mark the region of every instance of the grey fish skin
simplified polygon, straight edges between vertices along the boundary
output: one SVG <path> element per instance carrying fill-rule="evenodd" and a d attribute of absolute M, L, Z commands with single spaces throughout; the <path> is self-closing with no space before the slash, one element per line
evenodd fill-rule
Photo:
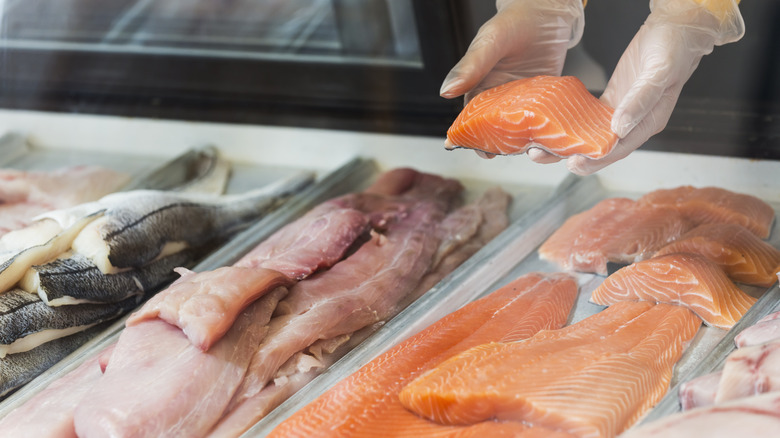
<path fill-rule="evenodd" d="M 106 328 L 110 322 L 94 326 L 86 330 L 68 336 L 53 340 L 29 351 L 10 355 L 0 359 L 0 401 L 9 395 L 15 390 L 26 384 L 64 358 Z"/>
<path fill-rule="evenodd" d="M 75 327 L 92 325 L 113 319 L 135 308 L 140 300 L 140 297 L 133 296 L 117 303 L 105 304 L 84 304 L 69 306 L 50 307 L 44 303 L 38 295 L 19 289 L 13 289 L 0 295 L 0 344 L 8 345 L 26 336 L 48 330 L 60 330 Z"/>
<path fill-rule="evenodd" d="M 306 173 L 293 179 L 245 194 L 219 197 L 195 197 L 196 201 L 184 194 L 152 192 L 139 203 L 124 203 L 106 211 L 105 216 L 110 220 L 102 227 L 101 236 L 109 248 L 108 259 L 112 266 L 119 268 L 139 267 L 158 256 L 167 242 L 186 242 L 189 247 L 199 247 L 215 241 L 221 241 L 277 207 L 289 197 L 312 182 L 313 174 Z"/>
<path fill-rule="evenodd" d="M 141 267 L 113 274 L 105 274 L 88 258 L 80 254 L 64 259 L 58 259 L 45 265 L 35 266 L 31 269 L 37 277 L 37 288 L 27 286 L 23 281 L 23 286 L 27 291 L 36 293 L 50 306 L 55 306 L 88 303 L 114 303 L 133 296 L 145 295 L 176 279 L 178 275 L 172 270 L 176 267 L 188 267 L 206 253 L 206 249 L 187 249 L 158 259 Z"/>

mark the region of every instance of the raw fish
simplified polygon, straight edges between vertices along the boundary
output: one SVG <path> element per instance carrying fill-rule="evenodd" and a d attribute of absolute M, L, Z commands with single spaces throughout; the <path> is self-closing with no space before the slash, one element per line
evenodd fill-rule
<path fill-rule="evenodd" d="M 763 318 L 753 325 L 745 329 L 735 337 L 735 343 L 738 348 L 749 346 L 762 344 L 768 342 L 780 339 L 780 312 L 775 312 Z"/>
<path fill-rule="evenodd" d="M 26 384 L 46 370 L 64 358 L 97 334 L 106 329 L 106 324 L 101 324 L 69 336 L 58 338 L 45 343 L 29 351 L 8 355 L 0 360 L 0 399 L 7 395 L 12 391 Z"/>
<path fill-rule="evenodd" d="M 663 205 L 676 207 L 684 216 L 696 225 L 708 223 L 732 223 L 741 225 L 761 238 L 769 237 L 775 214 L 774 210 L 770 205 L 758 198 L 750 195 L 738 193 L 715 187 L 696 188 L 691 186 L 683 186 L 671 189 L 661 189 L 646 194 L 637 201 L 641 204 L 650 205 Z"/>
<path fill-rule="evenodd" d="M 207 352 L 195 347 L 178 328 L 156 318 L 144 321 L 123 331 L 109 361 L 103 376 L 85 397 L 76 409 L 74 420 L 77 435 L 82 438 L 101 436 L 148 436 L 183 437 L 204 436 L 219 418 L 245 373 L 249 361 L 258 344 L 267 332 L 267 324 L 278 299 L 283 295 L 284 289 L 277 290 L 261 298 L 244 311 L 227 334 Z"/>
<path fill-rule="evenodd" d="M 73 334 L 86 329 L 101 322 L 108 321 L 128 312 L 138 305 L 141 297 L 133 296 L 117 303 L 91 304 L 83 304 L 71 306 L 50 307 L 43 302 L 37 294 L 27 292 L 21 289 L 14 289 L 0 295 L 0 358 L 13 354 L 28 351 L 52 340 Z"/>
<path fill-rule="evenodd" d="M 19 286 L 28 292 L 37 293 L 47 305 L 54 306 L 92 303 L 110 303 L 120 301 L 132 296 L 144 296 L 155 291 L 160 287 L 176 278 L 173 268 L 184 266 L 189 266 L 205 254 L 205 249 L 186 249 L 155 260 L 139 268 L 121 271 L 115 274 L 104 274 L 88 259 L 80 254 L 74 254 L 69 257 L 57 259 L 44 265 L 33 266 L 21 280 Z"/>
<path fill-rule="evenodd" d="M 741 348 L 729 354 L 723 368 L 722 376 L 719 382 L 715 400 L 716 404 L 735 399 L 775 391 L 780 391 L 780 342 L 769 342 L 769 343 Z"/>
<path fill-rule="evenodd" d="M 780 392 L 773 392 L 758 396 L 739 399 L 734 401 L 686 411 L 682 413 L 674 414 L 625 432 L 620 438 L 644 438 L 648 437 L 675 438 L 705 437 L 710 438 L 730 438 L 739 437 L 762 438 L 776 438 L 780 428 Z"/>
<path fill-rule="evenodd" d="M 614 437 L 633 424 L 665 394 L 671 379 L 673 366 L 680 357 L 688 341 L 693 338 L 701 324 L 700 318 L 684 307 L 643 302 L 621 302 L 601 312 L 562 329 L 543 331 L 524 341 L 510 343 L 494 342 L 475 347 L 453 357 L 409 383 L 400 393 L 400 401 L 405 407 L 422 416 L 443 424 L 472 424 L 491 419 L 520 422 L 567 432 L 580 437 Z"/>
<path fill-rule="evenodd" d="M 126 325 L 130 327 L 148 319 L 158 318 L 180 328 L 194 346 L 206 351 L 228 331 L 242 311 L 261 296 L 279 287 L 290 287 L 294 282 L 279 272 L 262 268 L 221 267 L 212 271 L 197 273 L 181 268 L 175 270 L 182 276 L 169 287 L 158 293 L 128 318 Z"/>
<path fill-rule="evenodd" d="M 627 198 L 607 198 L 586 211 L 572 216 L 541 245 L 538 253 L 542 259 L 554 262 L 565 269 L 607 275 L 607 262 L 629 263 L 643 260 L 652 256 L 658 249 L 677 238 L 690 229 L 690 224 L 672 207 L 644 207 Z"/>
<path fill-rule="evenodd" d="M 714 404 L 722 372 L 715 372 L 704 375 L 691 380 L 680 385 L 678 395 L 681 407 L 683 411 L 699 407 L 708 406 Z"/>
<path fill-rule="evenodd" d="M 742 226 L 735 224 L 703 224 L 685 234 L 680 239 L 669 244 L 658 251 L 656 255 L 664 255 L 677 252 L 687 252 L 699 254 L 718 264 L 733 281 L 747 284 L 768 287 L 777 282 L 777 275 L 780 270 L 780 251 L 758 237 Z"/>
<path fill-rule="evenodd" d="M 405 410 L 398 400 L 398 394 L 404 385 L 425 371 L 434 367 L 449 357 L 474 346 L 493 341 L 509 342 L 526 338 L 543 329 L 555 329 L 564 325 L 577 294 L 577 285 L 573 278 L 565 274 L 550 274 L 532 273 L 521 277 L 487 296 L 469 304 L 447 316 L 372 361 L 281 424 L 271 433 L 270 437 L 291 437 L 428 436 L 447 436 L 465 432 L 464 427 L 442 426 L 428 421 Z M 497 430 L 511 425 L 489 424 Z"/>
<path fill-rule="evenodd" d="M 503 155 L 524 153 L 531 147 L 539 148 L 563 158 L 579 153 L 589 158 L 601 158 L 611 152 L 619 137 L 611 131 L 610 124 L 614 110 L 600 101 L 589 92 L 581 81 L 575 77 L 538 76 L 513 81 L 482 92 L 470 101 L 458 116 L 448 131 L 445 145 L 448 149 L 463 147 L 480 150 L 490 154 Z"/>
<path fill-rule="evenodd" d="M 610 276 L 592 293 L 591 301 L 600 305 L 612 305 L 621 301 L 632 300 L 643 300 L 682 305 L 691 309 L 709 325 L 726 329 L 731 328 L 756 301 L 736 286 L 716 264 L 697 254 L 675 253 L 632 264 L 619 270 Z"/>

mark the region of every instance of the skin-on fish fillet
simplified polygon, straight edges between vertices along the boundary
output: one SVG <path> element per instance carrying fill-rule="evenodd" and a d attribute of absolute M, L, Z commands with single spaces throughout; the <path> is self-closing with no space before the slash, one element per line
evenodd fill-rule
<path fill-rule="evenodd" d="M 272 432 L 270 437 L 301 437 L 444 436 L 461 436 L 467 427 L 439 425 L 419 417 L 404 409 L 398 399 L 398 394 L 403 386 L 417 376 L 452 356 L 474 346 L 493 341 L 513 341 L 527 338 L 540 330 L 560 328 L 565 323 L 577 294 L 577 281 L 565 274 L 550 274 L 532 273 L 521 277 L 487 296 L 471 303 L 443 318 L 418 334 L 375 359 L 316 400 L 296 413 Z M 473 427 L 487 433 L 497 433 L 504 428 L 516 428 L 516 423 L 490 423 Z"/>
<path fill-rule="evenodd" d="M 221 267 L 212 271 L 197 273 L 181 268 L 175 270 L 182 276 L 169 287 L 155 295 L 137 311 L 128 318 L 126 325 L 130 327 L 143 321 L 158 318 L 182 329 L 192 344 L 205 351 L 221 338 L 231 327 L 242 311 L 261 296 L 279 287 L 290 287 L 294 282 L 280 272 L 262 268 Z"/>
<path fill-rule="evenodd" d="M 731 402 L 695 409 L 681 413 L 670 415 L 660 420 L 630 430 L 621 436 L 621 438 L 688 438 L 692 437 L 725 438 L 743 437 L 758 438 L 776 438 L 780 429 L 780 392 L 776 391 L 758 396 L 739 399 Z"/>
<path fill-rule="evenodd" d="M 691 309 L 709 325 L 726 329 L 731 328 L 756 301 L 735 285 L 717 265 L 699 254 L 675 253 L 632 264 L 619 270 L 610 276 L 592 293 L 591 301 L 600 305 L 613 305 L 622 301 L 641 300 L 682 305 Z"/>
<path fill-rule="evenodd" d="M 458 147 L 472 148 L 496 155 L 507 155 L 524 153 L 531 147 L 540 148 L 557 156 L 566 157 L 577 154 L 596 159 L 605 157 L 614 147 L 619 137 L 611 130 L 611 120 L 614 110 L 603 103 L 590 93 L 581 81 L 575 77 L 538 76 L 510 82 L 484 91 L 471 100 L 461 112 L 447 132 L 446 147 L 450 149 Z"/>
<path fill-rule="evenodd" d="M 732 223 L 741 225 L 761 238 L 768 238 L 770 234 L 775 215 L 774 209 L 767 203 L 756 197 L 715 187 L 696 188 L 691 186 L 683 186 L 671 189 L 661 189 L 646 194 L 637 200 L 640 204 L 673 206 L 679 209 L 683 215 L 697 225 L 708 223 Z"/>
<path fill-rule="evenodd" d="M 718 264 L 733 281 L 752 285 L 768 287 L 777 282 L 777 274 L 780 270 L 780 251 L 742 226 L 735 224 L 705 224 L 697 227 L 684 235 L 678 240 L 664 247 L 655 254 L 659 256 L 677 252 L 686 252 L 699 254 Z"/>
<path fill-rule="evenodd" d="M 688 341 L 694 337 L 702 321 L 685 307 L 643 302 L 622 302 L 597 314 L 562 329 L 541 332 L 527 340 L 513 343 L 495 342 L 475 347 L 453 357 L 409 383 L 400 393 L 400 403 L 415 413 L 443 424 L 472 424 L 491 419 L 520 422 L 567 432 L 579 437 L 614 437 L 633 424 L 665 394 L 671 379 L 673 366 L 680 357 Z"/>
<path fill-rule="evenodd" d="M 649 258 L 660 248 L 679 237 L 692 227 L 673 207 L 651 207 L 642 206 L 627 198 L 607 198 L 586 211 L 572 216 L 541 245 L 539 252 L 541 258 L 554 262 L 564 269 L 585 272 L 593 272 L 603 275 L 607 275 L 607 262 L 629 263 L 643 260 Z"/>

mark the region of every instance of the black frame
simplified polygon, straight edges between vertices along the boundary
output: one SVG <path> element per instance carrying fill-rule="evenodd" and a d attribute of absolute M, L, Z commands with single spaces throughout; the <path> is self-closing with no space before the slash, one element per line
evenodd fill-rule
<path fill-rule="evenodd" d="M 470 39 L 463 15 L 466 9 L 463 0 L 413 0 L 413 5 L 421 48 L 423 68 L 326 63 L 301 63 L 267 60 L 197 57 L 145 54 L 3 49 L 0 71 L 0 107 L 11 109 L 86 113 L 151 118 L 340 129 L 405 134 L 442 136 L 462 106 L 462 100 L 446 100 L 438 96 L 439 87 L 449 68 L 457 62 Z"/>

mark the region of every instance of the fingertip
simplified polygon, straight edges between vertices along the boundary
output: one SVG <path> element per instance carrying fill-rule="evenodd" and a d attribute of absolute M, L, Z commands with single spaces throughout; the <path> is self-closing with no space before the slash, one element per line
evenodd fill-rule
<path fill-rule="evenodd" d="M 528 157 L 534 162 L 540 164 L 550 164 L 554 163 L 559 162 L 562 158 L 547 152 L 541 149 L 537 148 L 530 148 L 527 152 Z"/>
<path fill-rule="evenodd" d="M 595 160 L 579 155 L 568 157 L 566 167 L 570 172 L 580 176 L 586 176 L 594 173 L 610 163 L 604 163 L 603 160 Z"/>

